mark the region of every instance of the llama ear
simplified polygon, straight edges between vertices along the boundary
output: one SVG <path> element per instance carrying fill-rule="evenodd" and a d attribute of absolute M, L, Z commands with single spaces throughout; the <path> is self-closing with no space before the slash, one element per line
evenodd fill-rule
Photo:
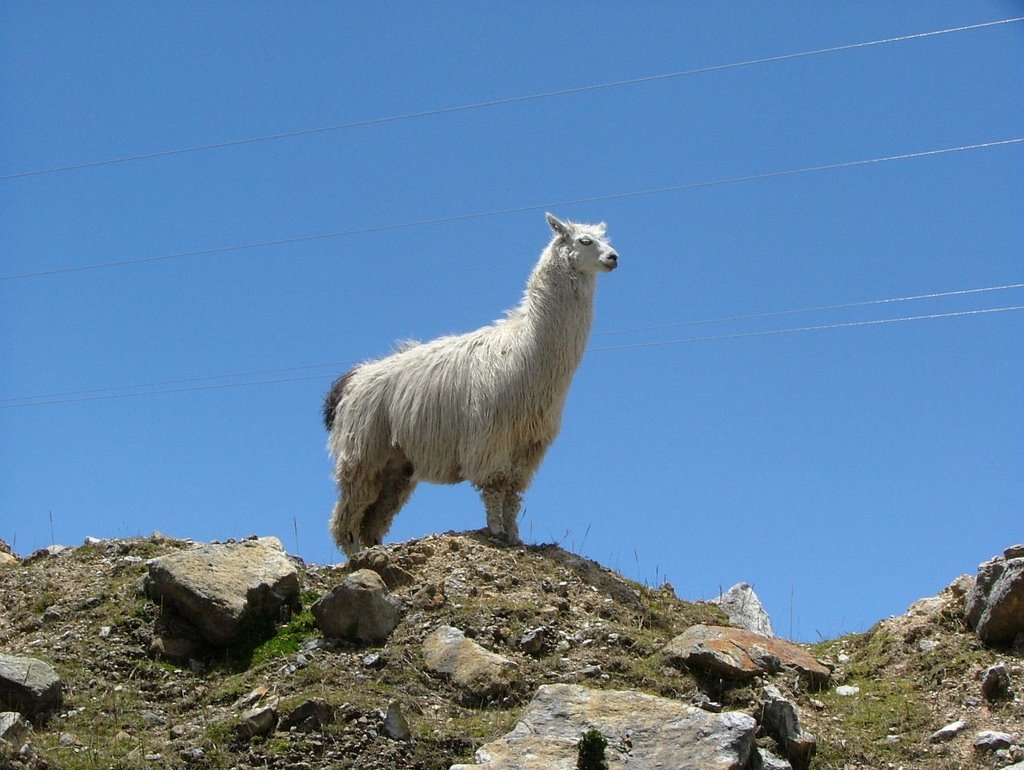
<path fill-rule="evenodd" d="M 603 221 L 594 226 L 602 237 L 605 235 L 607 230 L 607 224 Z"/>
<path fill-rule="evenodd" d="M 560 236 L 565 237 L 569 237 L 569 226 L 555 217 L 555 216 L 550 213 L 546 213 L 546 218 L 549 225 L 554 232 Z"/>

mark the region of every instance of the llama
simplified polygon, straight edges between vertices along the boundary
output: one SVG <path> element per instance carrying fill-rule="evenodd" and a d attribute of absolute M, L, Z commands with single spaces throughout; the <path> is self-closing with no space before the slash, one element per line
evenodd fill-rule
<path fill-rule="evenodd" d="M 555 234 L 530 275 L 522 302 L 496 322 L 472 332 L 404 346 L 390 356 L 356 366 L 335 382 L 324 400 L 323 413 L 340 496 L 329 525 L 336 543 L 349 557 L 366 546 L 378 545 L 419 481 L 450 484 L 469 480 L 482 496 L 490 535 L 509 544 L 520 544 L 517 520 L 522 496 L 558 431 L 570 381 L 582 358 L 591 326 L 597 273 L 614 271 L 619 257 L 605 237 L 606 226 L 564 222 L 547 213 L 547 221 Z"/>

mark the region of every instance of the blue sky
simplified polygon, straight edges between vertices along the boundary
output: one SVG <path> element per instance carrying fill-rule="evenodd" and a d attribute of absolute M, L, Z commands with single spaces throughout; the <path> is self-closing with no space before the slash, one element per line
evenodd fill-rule
<path fill-rule="evenodd" d="M 707 598 L 741 580 L 754 584 L 781 634 L 809 640 L 862 630 L 1024 538 L 1024 313 L 1024 254 L 1024 143 L 980 145 L 1024 138 L 1024 22 L 798 55 L 1024 16 L 1024 3 L 918 2 L 518 3 L 2 3 L 0 17 L 0 536 L 22 554 L 54 542 L 163 533 L 202 540 L 273 534 L 308 561 L 339 561 L 325 526 L 335 496 L 319 413 L 323 391 L 353 362 L 386 354 L 396 340 L 472 330 L 513 306 L 549 233 L 542 214 L 608 223 L 621 269 L 600 279 L 591 347 L 573 382 L 561 432 L 526 498 L 521 530 L 530 542 L 556 542 L 652 585 L 668 579 L 682 598 Z M 484 526 L 483 510 L 472 488 L 422 485 L 395 522 L 389 541 Z M 631 84 L 530 99 L 521 97 L 641 79 Z"/>

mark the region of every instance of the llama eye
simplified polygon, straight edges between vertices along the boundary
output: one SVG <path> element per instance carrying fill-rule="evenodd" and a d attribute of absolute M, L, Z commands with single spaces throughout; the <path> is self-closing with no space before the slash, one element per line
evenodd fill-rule
<path fill-rule="evenodd" d="M 578 239 L 579 243 L 584 246 L 588 246 L 593 244 L 593 239 L 585 236 Z"/>

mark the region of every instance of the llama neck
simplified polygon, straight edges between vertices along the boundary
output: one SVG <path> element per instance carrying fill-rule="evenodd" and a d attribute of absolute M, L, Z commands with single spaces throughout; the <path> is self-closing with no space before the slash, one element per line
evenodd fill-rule
<path fill-rule="evenodd" d="M 596 280 L 594 275 L 580 273 L 568 267 L 552 245 L 543 254 L 528 281 L 525 295 L 520 309 L 523 332 L 541 350 L 557 353 L 557 366 L 568 369 L 570 376 L 582 358 L 591 327 Z"/>

